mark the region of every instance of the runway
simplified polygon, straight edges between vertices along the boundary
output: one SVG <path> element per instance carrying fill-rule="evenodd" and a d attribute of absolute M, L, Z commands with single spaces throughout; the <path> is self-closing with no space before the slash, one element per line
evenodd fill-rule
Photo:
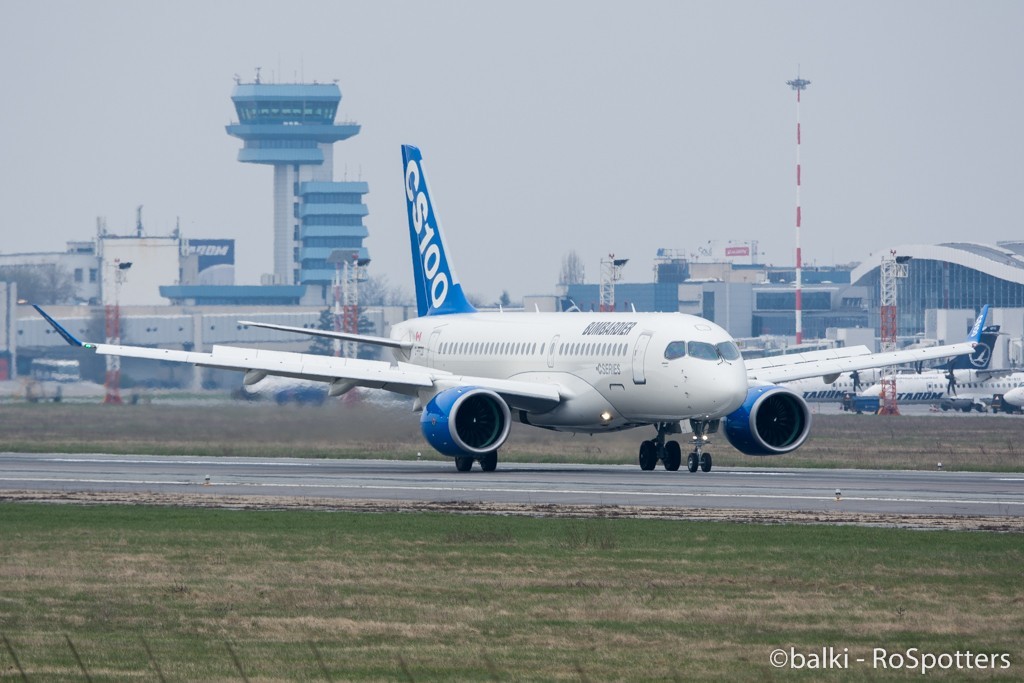
<path fill-rule="evenodd" d="M 431 503 L 616 506 L 675 509 L 725 509 L 865 513 L 883 515 L 925 515 L 1024 518 L 1024 474 L 1008 473 L 740 468 L 720 467 L 709 473 L 642 471 L 635 466 L 501 463 L 497 472 L 458 473 L 451 462 L 423 461 L 291 459 L 0 453 L 0 490 L 59 493 L 82 492 L 189 494 L 201 496 L 267 496 L 364 501 L 368 500 Z"/>

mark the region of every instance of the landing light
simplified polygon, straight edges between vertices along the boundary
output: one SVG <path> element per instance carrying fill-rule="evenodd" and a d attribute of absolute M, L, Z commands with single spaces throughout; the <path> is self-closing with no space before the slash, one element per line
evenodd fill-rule
<path fill-rule="evenodd" d="M 600 417 L 603 422 L 610 422 L 612 418 L 612 414 L 608 411 L 605 411 L 601 413 Z"/>

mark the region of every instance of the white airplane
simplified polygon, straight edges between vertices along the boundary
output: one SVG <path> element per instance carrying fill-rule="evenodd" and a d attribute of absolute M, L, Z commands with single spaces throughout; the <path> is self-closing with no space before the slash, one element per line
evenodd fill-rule
<path fill-rule="evenodd" d="M 823 380 L 832 378 L 812 377 L 783 383 L 784 386 L 795 392 L 808 402 L 841 402 L 845 396 L 859 393 L 879 380 L 884 372 L 880 369 L 868 369 L 841 375 L 832 381 L 827 383 Z"/>
<path fill-rule="evenodd" d="M 917 404 L 937 404 L 944 410 L 954 409 L 969 413 L 972 409 L 982 412 L 986 411 L 995 394 L 1003 394 L 1005 402 L 1008 393 L 1024 384 L 1024 371 L 986 371 L 964 370 L 944 373 L 938 372 L 900 375 L 896 376 L 896 394 L 898 403 Z M 875 385 L 862 392 L 861 396 L 880 396 L 881 385 Z"/>
<path fill-rule="evenodd" d="M 1024 382 L 1016 387 L 1006 392 L 1003 396 L 1003 401 L 1008 404 L 1017 408 L 1024 408 Z"/>
<path fill-rule="evenodd" d="M 971 352 L 976 341 L 926 349 L 872 354 L 864 346 L 744 362 L 732 338 L 724 329 L 703 318 L 677 313 L 602 312 L 598 313 L 479 313 L 470 305 L 456 276 L 428 187 L 419 149 L 403 145 L 406 201 L 419 317 L 394 325 L 388 338 L 247 322 L 242 324 L 379 345 L 391 349 L 393 362 L 341 358 L 215 345 L 209 353 L 81 342 L 36 306 L 64 340 L 97 353 L 187 363 L 244 372 L 243 384 L 251 385 L 270 375 L 325 382 L 334 397 L 360 386 L 414 396 L 424 438 L 439 452 L 454 459 L 458 471 L 469 471 L 477 460 L 484 471 L 493 471 L 513 420 L 541 428 L 590 434 L 642 427 L 653 428 L 656 434 L 639 445 L 639 465 L 652 471 L 660 460 L 668 471 L 680 469 L 682 447 L 667 436 L 692 431 L 688 471 L 710 471 L 713 459 L 704 446 L 721 425 L 731 445 L 749 456 L 790 453 L 805 441 L 812 423 L 809 408 L 800 396 L 774 382 L 932 359 Z M 976 325 L 981 330 L 987 308 Z"/>

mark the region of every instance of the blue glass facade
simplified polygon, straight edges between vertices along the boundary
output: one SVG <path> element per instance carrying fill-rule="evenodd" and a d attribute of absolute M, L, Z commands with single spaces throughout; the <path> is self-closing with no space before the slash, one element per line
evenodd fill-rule
<path fill-rule="evenodd" d="M 897 282 L 898 326 L 901 334 L 916 334 L 925 332 L 925 311 L 929 309 L 962 309 L 978 311 L 986 304 L 999 308 L 1024 308 L 1024 284 L 996 276 L 980 269 L 949 262 L 920 258 L 912 260 L 908 272 L 908 277 Z M 869 286 L 871 293 L 870 305 L 873 311 L 878 311 L 880 294 L 879 268 L 874 268 L 857 283 Z"/>

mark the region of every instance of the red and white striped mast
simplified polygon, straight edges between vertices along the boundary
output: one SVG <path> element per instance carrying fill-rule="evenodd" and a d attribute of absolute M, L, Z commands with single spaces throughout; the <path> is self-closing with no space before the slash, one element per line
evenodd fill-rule
<path fill-rule="evenodd" d="M 798 72 L 798 78 L 786 82 L 796 93 L 797 99 L 796 152 L 796 251 L 795 282 L 795 326 L 796 344 L 801 344 L 803 340 L 802 319 L 802 261 L 800 241 L 801 215 L 800 193 L 801 181 L 800 148 L 801 139 L 800 114 L 801 91 L 810 85 L 810 81 L 800 78 Z"/>

